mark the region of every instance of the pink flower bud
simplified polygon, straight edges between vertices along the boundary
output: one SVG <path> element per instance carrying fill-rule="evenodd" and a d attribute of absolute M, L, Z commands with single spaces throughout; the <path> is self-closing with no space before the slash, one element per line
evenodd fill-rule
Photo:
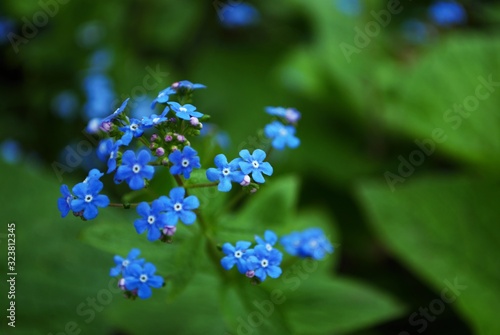
<path fill-rule="evenodd" d="M 239 184 L 242 186 L 247 186 L 249 185 L 251 180 L 249 175 L 245 175 L 243 181 Z"/>

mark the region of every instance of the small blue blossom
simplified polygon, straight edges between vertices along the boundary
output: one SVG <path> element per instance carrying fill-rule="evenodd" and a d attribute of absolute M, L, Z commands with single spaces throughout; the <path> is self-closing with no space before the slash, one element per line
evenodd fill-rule
<path fill-rule="evenodd" d="M 161 288 L 164 284 L 164 280 L 161 276 L 155 275 L 156 269 L 154 265 L 150 263 L 145 263 L 143 267 L 136 263 L 135 263 L 128 266 L 127 276 L 125 276 L 125 285 L 126 289 L 132 291 L 136 291 L 139 298 L 144 299 L 151 297 L 152 293 L 151 287 L 156 288 Z"/>
<path fill-rule="evenodd" d="M 110 276 L 115 277 L 121 274 L 125 277 L 127 274 L 127 270 L 129 266 L 136 263 L 140 265 L 144 264 L 144 259 L 135 259 L 140 255 L 140 250 L 134 247 L 129 253 L 126 258 L 124 258 L 118 255 L 114 255 L 114 261 L 116 266 L 110 269 Z"/>
<path fill-rule="evenodd" d="M 61 213 L 61 217 L 65 218 L 71 209 L 71 202 L 73 198 L 72 194 L 71 194 L 67 185 L 63 184 L 60 188 L 60 191 L 62 195 L 62 197 L 58 198 L 58 203 L 57 201 L 58 209 Z"/>
<path fill-rule="evenodd" d="M 171 92 L 171 88 L 169 87 L 159 92 L 158 96 L 153 101 L 151 105 L 151 109 L 154 109 L 157 103 L 165 103 L 169 101 L 169 95 L 174 93 L 169 93 Z"/>
<path fill-rule="evenodd" d="M 125 109 L 130 99 L 131 98 L 128 98 L 124 101 L 123 101 L 119 108 L 118 108 L 110 115 L 101 120 L 102 123 L 111 122 L 122 113 Z"/>
<path fill-rule="evenodd" d="M 196 219 L 196 215 L 193 211 L 198 208 L 200 204 L 198 198 L 193 195 L 184 198 L 186 192 L 184 188 L 180 187 L 177 187 L 172 189 L 169 193 L 169 197 L 163 196 L 159 198 L 164 204 L 166 212 L 166 225 L 171 226 L 175 226 L 179 219 L 185 224 L 189 225 L 194 223 Z"/>
<path fill-rule="evenodd" d="M 143 218 L 134 220 L 134 226 L 138 234 L 141 234 L 145 231 L 147 231 L 147 239 L 150 241 L 154 241 L 160 238 L 161 234 L 161 230 L 167 225 L 167 215 L 162 211 L 165 211 L 165 205 L 163 201 L 158 199 L 153 201 L 151 206 L 151 208 L 147 202 L 141 202 L 137 207 L 137 213 Z"/>
<path fill-rule="evenodd" d="M 295 124 L 299 121 L 301 117 L 301 113 L 296 109 L 294 108 L 272 107 L 266 107 L 266 112 L 271 115 L 280 117 L 284 119 L 289 123 L 291 124 Z"/>
<path fill-rule="evenodd" d="M 85 183 L 90 181 L 88 180 L 99 180 L 104 174 L 105 173 L 101 173 L 98 169 L 91 169 L 89 172 L 89 173 L 85 180 L 83 182 Z"/>
<path fill-rule="evenodd" d="M 266 137 L 272 140 L 272 145 L 275 149 L 279 150 L 283 150 L 287 146 L 291 148 L 295 148 L 300 145 L 300 141 L 295 135 L 295 128 L 292 126 L 286 126 L 278 121 L 274 121 L 266 126 L 264 130 Z"/>
<path fill-rule="evenodd" d="M 131 149 L 124 152 L 122 159 L 122 164 L 118 168 L 115 176 L 117 181 L 126 180 L 129 186 L 133 190 L 138 190 L 144 188 L 145 184 L 144 179 L 152 180 L 155 171 L 153 166 L 148 165 L 152 158 L 148 150 L 142 150 L 136 155 Z"/>
<path fill-rule="evenodd" d="M 194 90 L 199 89 L 206 88 L 206 86 L 202 84 L 195 84 L 191 82 L 186 80 L 182 80 L 174 83 L 169 87 L 159 92 L 157 97 L 151 105 L 152 110 L 156 105 L 158 103 L 165 103 L 169 101 L 169 96 L 177 93 L 182 94 L 190 93 Z"/>
<path fill-rule="evenodd" d="M 277 236 L 274 232 L 270 230 L 266 230 L 264 234 L 264 239 L 256 235 L 255 239 L 258 244 L 263 246 L 269 251 L 273 250 L 273 246 L 275 245 L 278 240 Z"/>
<path fill-rule="evenodd" d="M 78 184 L 73 187 L 72 191 L 76 198 L 72 200 L 70 205 L 71 209 L 75 212 L 79 212 L 83 211 L 83 217 L 87 220 L 93 219 L 98 215 L 98 211 L 97 207 L 107 207 L 109 204 L 109 198 L 105 195 L 99 194 L 103 187 L 103 183 L 95 179 L 91 179 L 87 182 L 83 182 Z"/>
<path fill-rule="evenodd" d="M 52 108 L 57 115 L 64 119 L 72 118 L 75 114 L 78 106 L 78 99 L 75 93 L 71 91 L 67 90 L 61 92 L 53 98 L 52 103 Z"/>
<path fill-rule="evenodd" d="M 437 1 L 429 7 L 429 15 L 432 21 L 436 23 L 438 26 L 448 27 L 453 25 L 457 25 L 465 23 L 467 16 L 466 12 L 462 5 L 456 2 L 452 1 Z"/>
<path fill-rule="evenodd" d="M 310 257 L 317 260 L 324 258 L 327 253 L 332 253 L 334 250 L 332 246 L 320 228 L 310 228 L 300 232 L 294 232 L 281 238 L 280 242 L 288 253 L 294 256 L 305 257 Z"/>
<path fill-rule="evenodd" d="M 201 113 L 196 111 L 196 107 L 190 104 L 180 105 L 179 103 L 175 102 L 170 102 L 168 103 L 178 118 L 185 120 L 190 120 L 192 116 L 198 118 L 203 116 L 204 114 Z"/>
<path fill-rule="evenodd" d="M 243 2 L 232 4 L 230 3 L 223 6 L 220 10 L 219 15 L 221 24 L 227 28 L 232 28 L 249 26 L 254 24 L 259 21 L 259 13 L 256 8 L 249 4 Z"/>
<path fill-rule="evenodd" d="M 168 158 L 173 164 L 170 168 L 170 172 L 175 175 L 183 174 L 184 178 L 188 179 L 191 173 L 194 168 L 201 168 L 200 159 L 197 155 L 197 152 L 189 146 L 183 148 L 182 153 L 180 150 L 176 150 L 170 154 Z"/>
<path fill-rule="evenodd" d="M 121 131 L 125 131 L 121 139 L 124 145 L 129 145 L 133 137 L 137 138 L 138 137 L 142 136 L 144 132 L 143 125 L 141 121 L 137 119 L 132 118 L 131 120 L 130 118 L 130 124 L 119 128 Z"/>
<path fill-rule="evenodd" d="M 99 71 L 104 71 L 108 69 L 112 63 L 113 59 L 112 54 L 109 50 L 103 49 L 101 49 L 96 51 L 91 55 L 90 60 L 90 66 L 92 70 Z"/>
<path fill-rule="evenodd" d="M 263 162 L 267 155 L 263 150 L 259 149 L 254 150 L 253 154 L 250 154 L 248 150 L 245 149 L 240 151 L 240 156 L 242 159 L 239 163 L 241 170 L 244 174 L 252 174 L 252 178 L 258 183 L 264 183 L 265 180 L 262 174 L 265 174 L 269 176 L 273 175 L 273 169 L 269 162 Z"/>
<path fill-rule="evenodd" d="M 146 128 L 150 128 L 159 124 L 167 121 L 168 119 L 166 116 L 167 112 L 168 114 L 169 109 L 167 106 L 162 113 L 163 114 L 159 115 L 153 114 L 147 117 L 143 117 L 141 121 L 143 127 Z"/>
<path fill-rule="evenodd" d="M 240 170 L 239 164 L 240 158 L 235 159 L 228 163 L 226 156 L 223 154 L 219 154 L 215 157 L 214 161 L 217 168 L 209 168 L 206 173 L 207 179 L 212 182 L 219 181 L 218 190 L 222 192 L 227 192 L 231 190 L 232 186 L 231 182 L 241 183 L 246 175 Z"/>
<path fill-rule="evenodd" d="M 115 142 L 111 139 L 108 138 L 101 141 L 98 146 L 97 151 L 98 158 L 102 161 L 107 161 L 107 166 L 108 168 L 107 172 L 108 174 L 115 170 L 117 165 L 116 160 L 118 156 L 119 147 L 124 143 L 120 140 Z"/>
<path fill-rule="evenodd" d="M 226 243 L 222 246 L 222 250 L 226 256 L 221 259 L 221 265 L 225 270 L 229 270 L 236 264 L 237 268 L 240 273 L 244 274 L 248 271 L 247 258 L 253 254 L 253 249 L 249 249 L 251 245 L 251 242 L 245 241 L 238 241 L 234 247 L 231 243 Z"/>
<path fill-rule="evenodd" d="M 83 85 L 87 100 L 83 108 L 85 113 L 88 118 L 100 118 L 107 114 L 109 109 L 112 105 L 115 98 L 115 94 L 113 90 L 113 85 L 111 79 L 103 73 L 91 73 L 84 78 Z"/>
<path fill-rule="evenodd" d="M 268 250 L 267 246 L 261 245 L 257 245 L 254 249 L 253 255 L 249 257 L 247 262 L 252 265 L 248 265 L 249 270 L 254 271 L 255 276 L 261 281 L 265 280 L 267 276 L 273 278 L 277 278 L 281 275 L 282 271 L 280 266 L 282 259 L 282 254 L 279 250 L 275 249 Z"/>
<path fill-rule="evenodd" d="M 361 12 L 362 10 L 362 6 L 359 0 L 335 0 L 337 8 L 343 13 L 350 16 L 358 16 Z"/>
<path fill-rule="evenodd" d="M 21 146 L 20 145 L 18 141 L 11 139 L 7 139 L 0 144 L 0 154 L 2 158 L 5 162 L 10 163 L 12 164 L 17 163 L 21 160 L 22 154 Z"/>

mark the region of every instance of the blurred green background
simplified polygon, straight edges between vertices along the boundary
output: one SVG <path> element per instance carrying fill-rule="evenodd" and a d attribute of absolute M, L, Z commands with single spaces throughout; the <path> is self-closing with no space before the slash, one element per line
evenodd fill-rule
<path fill-rule="evenodd" d="M 3 1 L 0 5 L 0 80 L 1 204 L 1 329 L 4 334 L 242 334 L 302 334 L 407 335 L 412 334 L 499 335 L 500 328 L 496 313 L 500 306 L 499 225 L 500 172 L 500 7 L 496 1 L 460 1 L 463 13 L 441 12 L 436 19 L 435 1 L 390 1 L 296 0 L 252 1 L 253 10 L 232 14 L 241 1 L 148 0 L 106 1 Z M 256 133 L 269 121 L 264 106 L 296 107 L 303 114 L 296 134 L 302 141 L 300 148 L 277 153 L 272 159 L 276 177 L 262 191 L 263 201 L 250 203 L 245 210 L 270 211 L 274 205 L 290 214 L 290 227 L 324 226 L 337 250 L 318 270 L 296 280 L 306 283 L 296 290 L 284 280 L 268 281 L 256 289 L 241 286 L 221 296 L 211 268 L 201 264 L 197 276 L 189 276 L 189 284 L 170 297 L 156 289 L 151 300 L 133 302 L 123 299 L 108 275 L 114 253 L 123 255 L 133 246 L 142 248 L 144 256 L 168 273 L 169 259 L 190 269 L 189 255 L 164 253 L 164 245 L 154 247 L 130 228 L 134 214 L 106 208 L 95 221 L 83 222 L 72 217 L 61 219 L 56 205 L 60 184 L 75 185 L 99 162 L 82 142 L 90 141 L 83 131 L 91 118 L 108 115 L 127 97 L 131 97 L 130 110 L 138 115 L 145 112 L 158 92 L 174 82 L 186 79 L 209 87 L 196 92 L 194 104 L 211 117 L 213 138 L 199 141 L 203 166 L 207 168 L 218 151 L 234 158 L 240 149 L 255 146 Z M 7 326 L 7 225 L 16 222 L 16 328 Z M 275 287 L 282 290 L 287 300 L 259 327 L 238 330 L 238 320 L 257 308 L 248 302 L 264 301 Z M 68 153 L 76 149 L 82 159 L 68 162 Z M 121 190 L 110 183 L 109 194 L 117 196 Z M 54 170 L 60 163 L 70 168 L 64 172 Z M 451 15 L 457 22 L 442 22 Z M 264 225 L 254 233 L 263 235 Z"/>

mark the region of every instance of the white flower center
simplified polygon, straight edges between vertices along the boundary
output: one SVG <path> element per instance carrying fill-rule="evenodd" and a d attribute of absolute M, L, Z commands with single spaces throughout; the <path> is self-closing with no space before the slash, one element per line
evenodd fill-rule
<path fill-rule="evenodd" d="M 230 174 L 230 170 L 229 168 L 225 168 L 222 170 L 222 174 L 225 176 L 229 175 Z"/>
<path fill-rule="evenodd" d="M 93 199 L 92 195 L 86 195 L 85 198 L 85 202 L 90 203 Z"/>
<path fill-rule="evenodd" d="M 174 210 L 177 211 L 177 212 L 182 210 L 182 208 L 183 208 L 181 203 L 176 203 L 174 206 Z"/>
<path fill-rule="evenodd" d="M 266 247 L 266 250 L 270 251 L 274 248 L 270 245 L 272 244 L 267 243 L 265 247 Z"/>
<path fill-rule="evenodd" d="M 134 131 L 138 129 L 138 125 L 136 124 L 131 124 L 130 126 L 130 130 Z"/>
<path fill-rule="evenodd" d="M 270 264 L 269 263 L 267 259 L 263 259 L 261 262 L 261 266 L 265 268 L 266 267 Z"/>
<path fill-rule="evenodd" d="M 179 110 L 181 112 L 185 112 L 183 113 L 187 112 L 187 109 L 184 107 L 180 107 Z"/>
<path fill-rule="evenodd" d="M 183 159 L 181 163 L 183 167 L 188 167 L 189 165 L 189 160 L 187 159 Z"/>
<path fill-rule="evenodd" d="M 318 241 L 316 240 L 311 240 L 309 243 L 309 245 L 313 248 L 317 247 L 318 245 Z"/>
<path fill-rule="evenodd" d="M 127 259 L 126 259 L 122 262 L 122 266 L 125 267 L 127 267 L 130 263 L 131 262 Z"/>
<path fill-rule="evenodd" d="M 284 128 L 282 128 L 279 130 L 279 134 L 282 136 L 284 136 L 288 135 L 288 131 Z"/>
<path fill-rule="evenodd" d="M 139 164 L 135 164 L 132 168 L 133 172 L 136 173 L 140 172 L 141 168 Z"/>
<path fill-rule="evenodd" d="M 114 158 L 114 154 L 116 154 L 112 151 L 110 154 L 110 157 L 108 158 L 113 159 Z"/>
<path fill-rule="evenodd" d="M 147 220 L 149 224 L 153 224 L 155 221 L 155 217 L 153 215 L 149 215 L 151 216 L 148 216 Z"/>
<path fill-rule="evenodd" d="M 243 254 L 242 251 L 239 250 L 234 252 L 234 257 L 237 258 L 241 258 Z"/>
<path fill-rule="evenodd" d="M 144 283 L 148 280 L 148 276 L 144 274 L 142 274 L 139 279 L 142 283 Z"/>
<path fill-rule="evenodd" d="M 153 123 L 159 123 L 157 122 L 161 119 L 157 117 L 158 118 L 154 118 L 153 121 Z"/>
<path fill-rule="evenodd" d="M 255 168 L 259 168 L 259 164 L 258 161 L 254 160 L 252 163 L 252 166 Z"/>

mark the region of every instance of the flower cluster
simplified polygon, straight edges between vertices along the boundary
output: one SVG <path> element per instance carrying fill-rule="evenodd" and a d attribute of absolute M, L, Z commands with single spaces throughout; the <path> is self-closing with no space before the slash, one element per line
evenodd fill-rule
<path fill-rule="evenodd" d="M 58 208 L 64 218 L 70 212 L 84 220 L 97 218 L 98 208 L 109 207 L 135 208 L 138 216 L 132 224 L 138 234 L 145 234 L 149 241 L 172 242 L 179 221 L 188 226 L 199 220 L 200 229 L 206 237 L 212 234 L 210 224 L 204 221 L 199 211 L 200 201 L 195 195 L 190 194 L 190 188 L 215 187 L 221 192 L 230 192 L 235 182 L 243 190 L 253 193 L 274 173 L 273 168 L 267 160 L 272 147 L 281 150 L 287 147 L 295 148 L 301 143 L 295 135 L 295 128 L 302 115 L 294 108 L 268 107 L 267 112 L 276 118 L 264 128 L 265 135 L 272 140 L 271 147 L 252 150 L 242 149 L 239 156 L 229 161 L 223 153 L 217 154 L 214 159 L 215 167 L 210 167 L 204 172 L 208 182 L 197 183 L 190 180 L 194 170 L 202 168 L 199 154 L 191 145 L 190 138 L 199 135 L 205 121 L 209 119 L 209 115 L 199 111 L 192 101 L 193 92 L 206 86 L 184 80 L 175 83 L 160 92 L 151 105 L 152 111 L 150 115 L 142 115 L 137 118 L 127 116 L 128 98 L 113 113 L 101 119 L 92 121 L 92 128 L 103 137 L 96 148 L 97 157 L 106 164 L 105 173 L 93 168 L 84 181 L 74 186 L 71 191 L 67 185 L 60 186 L 62 195 L 58 200 Z M 281 275 L 282 252 L 274 248 L 279 239 L 273 231 L 266 231 L 263 238 L 255 236 L 256 245 L 251 249 L 252 242 L 240 241 L 234 246 L 226 242 L 221 250 L 227 255 L 220 262 L 226 270 L 236 265 L 239 271 L 257 282 L 264 281 L 267 277 L 276 278 Z M 140 250 L 133 248 L 126 258 L 115 256 L 115 267 L 110 270 L 110 276 L 122 276 L 119 285 L 128 297 L 146 299 L 152 295 L 151 287 L 158 288 L 164 284 L 163 278 L 155 275 L 156 267 L 137 258 Z M 156 175 L 166 171 L 177 185 L 151 199 L 151 192 L 137 193 L 132 197 L 146 197 L 135 203 L 111 203 L 109 197 L 100 193 L 105 185 L 99 180 L 106 174 L 112 175 L 114 184 L 126 183 L 132 192 L 148 188 Z M 285 249 L 292 254 L 320 259 L 327 252 L 333 251 L 326 240 L 311 232 L 301 234 L 301 241 L 296 249 L 286 245 L 286 237 L 281 238 Z M 213 240 L 209 239 L 213 249 L 217 247 Z M 220 259 L 216 256 L 211 259 L 217 264 Z M 155 112 L 156 107 L 161 107 L 161 111 Z"/>
<path fill-rule="evenodd" d="M 266 137 L 272 140 L 272 147 L 278 150 L 283 150 L 287 146 L 290 148 L 297 148 L 300 144 L 300 140 L 295 135 L 296 130 L 295 126 L 302 116 L 295 108 L 271 107 L 267 107 L 266 112 L 271 115 L 275 116 L 279 119 L 265 126 L 264 131 Z"/>
<path fill-rule="evenodd" d="M 150 263 L 145 263 L 144 259 L 136 259 L 140 253 L 139 249 L 134 248 L 129 253 L 126 258 L 116 255 L 114 257 L 115 267 L 110 269 L 110 276 L 115 277 L 122 276 L 117 284 L 124 292 L 127 298 L 135 299 L 137 296 L 142 299 L 146 299 L 152 296 L 152 292 L 151 288 L 161 288 L 164 284 L 164 280 L 161 276 L 155 275 L 156 269 L 154 265 Z"/>
<path fill-rule="evenodd" d="M 277 278 L 281 275 L 282 271 L 280 267 L 283 255 L 275 246 L 278 240 L 277 234 L 270 230 L 264 232 L 264 238 L 255 235 L 255 240 L 257 244 L 254 248 L 250 248 L 252 243 L 247 241 L 238 241 L 234 246 L 229 243 L 225 243 L 222 247 L 222 250 L 226 256 L 221 259 L 221 264 L 224 269 L 229 270 L 236 265 L 239 272 L 250 278 L 255 277 L 262 281 L 268 276 L 272 278 Z M 288 253 L 294 256 L 303 257 L 309 257 L 316 260 L 323 259 L 327 253 L 333 253 L 333 247 L 328 240 L 321 229 L 317 228 L 311 228 L 301 232 L 294 232 L 281 238 L 280 242 Z"/>

